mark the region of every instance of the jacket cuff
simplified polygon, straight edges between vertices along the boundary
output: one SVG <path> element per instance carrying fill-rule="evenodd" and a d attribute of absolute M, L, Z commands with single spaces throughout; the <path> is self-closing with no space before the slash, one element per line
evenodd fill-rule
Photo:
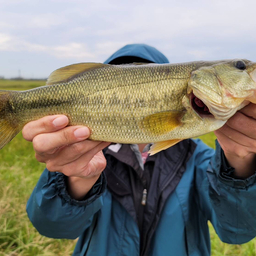
<path fill-rule="evenodd" d="M 99 178 L 90 190 L 86 195 L 83 200 L 79 200 L 79 201 L 75 199 L 70 196 L 67 190 L 67 176 L 61 173 L 56 173 L 56 180 L 55 187 L 56 185 L 56 190 L 60 198 L 65 202 L 71 205 L 80 206 L 85 206 L 92 203 L 93 202 L 98 198 L 105 192 L 107 183 L 106 182 L 106 178 L 104 173 L 101 173 L 101 174 Z"/>
<path fill-rule="evenodd" d="M 216 139 L 216 162 L 220 161 L 220 164 L 216 166 L 219 173 L 218 178 L 219 176 L 220 181 L 225 184 L 235 188 L 246 189 L 246 188 L 255 184 L 256 180 L 256 173 L 245 179 L 236 177 L 234 174 L 235 169 L 231 166 L 229 164 L 222 149 Z"/>

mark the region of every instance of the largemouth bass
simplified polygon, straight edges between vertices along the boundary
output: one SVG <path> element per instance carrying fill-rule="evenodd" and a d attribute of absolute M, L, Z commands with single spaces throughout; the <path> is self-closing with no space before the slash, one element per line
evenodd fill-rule
<path fill-rule="evenodd" d="M 47 115 L 64 114 L 68 116 L 71 125 L 87 125 L 91 131 L 90 139 L 118 143 L 155 143 L 149 153 L 153 154 L 167 148 L 184 139 L 201 135 L 218 129 L 237 111 L 251 102 L 256 103 L 256 63 L 246 60 L 225 60 L 227 61 L 203 62 L 193 62 L 178 64 L 148 64 L 114 65 L 95 63 L 86 63 L 76 64 L 61 68 L 53 72 L 49 77 L 45 86 L 25 91 L 0 91 L 0 148 L 7 144 L 23 127 L 27 123 Z"/>

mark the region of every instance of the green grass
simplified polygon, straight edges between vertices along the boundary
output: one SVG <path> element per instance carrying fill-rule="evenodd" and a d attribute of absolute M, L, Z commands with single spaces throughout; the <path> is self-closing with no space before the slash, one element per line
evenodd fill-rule
<path fill-rule="evenodd" d="M 28 219 L 26 212 L 26 203 L 41 173 L 44 168 L 44 164 L 38 163 L 35 158 L 32 144 L 24 140 L 20 132 L 9 144 L 7 144 L 0 152 L 0 237 L 0 256 L 34 256 L 38 255 L 53 256 L 58 255 L 62 256 L 71 255 L 74 249 L 75 241 L 50 239 L 42 236 L 37 232 Z M 25 90 L 44 85 L 46 81 L 16 81 L 0 80 L 0 89 L 21 90 Z"/>
<path fill-rule="evenodd" d="M 60 255 L 62 256 L 71 255 L 74 249 L 75 241 L 50 239 L 42 236 L 38 233 L 27 218 L 26 209 L 26 203 L 41 173 L 44 168 L 44 164 L 40 164 L 35 160 L 34 153 L 31 143 L 25 141 L 20 133 L 13 141 L 5 146 L 0 152 L 0 243 L 0 256 L 49 256 Z M 229 245 L 221 242 L 210 223 L 209 223 L 212 246 L 212 256 L 256 256 L 256 240 L 254 239 L 249 243 L 242 245 Z M 44 85 L 46 81 L 18 81 L 0 80 L 0 89 L 9 90 L 24 90 Z M 203 141 L 214 148 L 214 143 L 215 137 L 213 133 L 201 136 Z"/>
<path fill-rule="evenodd" d="M 0 157 L 0 217 L 0 255 L 30 255 L 70 255 L 74 246 L 74 241 L 54 240 L 40 236 L 29 221 L 26 214 L 26 203 L 45 165 L 38 163 L 35 159 L 33 149 L 31 143 L 25 141 L 22 137 L 20 133 L 14 140 L 1 150 Z"/>
<path fill-rule="evenodd" d="M 46 81 L 44 80 L 12 80 L 0 79 L 0 89 L 3 90 L 25 90 L 32 89 L 36 87 L 45 85 Z"/>

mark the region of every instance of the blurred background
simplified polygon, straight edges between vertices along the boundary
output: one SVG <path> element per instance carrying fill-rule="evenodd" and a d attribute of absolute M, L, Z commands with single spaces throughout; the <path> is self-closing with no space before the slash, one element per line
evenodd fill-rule
<path fill-rule="evenodd" d="M 177 0 L 139 1 L 131 0 L 127 1 L 109 0 L 46 0 L 42 1 L 30 0 L 0 0 L 0 89 L 21 90 L 29 89 L 44 85 L 46 79 L 52 71 L 63 66 L 80 62 L 104 62 L 112 53 L 126 44 L 133 43 L 145 43 L 155 47 L 163 53 L 173 63 L 200 60 L 208 60 L 246 58 L 256 62 L 256 20 L 255 15 L 256 1 L 250 0 L 237 1 L 225 0 Z M 33 189 L 44 167 L 35 160 L 32 145 L 24 140 L 20 134 L 0 152 L 0 256 L 71 255 L 76 241 L 56 240 L 43 237 L 36 231 L 28 220 L 25 209 L 27 200 Z M 212 242 L 212 256 L 251 256 L 256 255 L 256 239 L 244 245 L 229 245 L 221 242 L 209 223 Z M 214 148 L 215 136 L 211 133 L 201 137 L 208 144 Z"/>

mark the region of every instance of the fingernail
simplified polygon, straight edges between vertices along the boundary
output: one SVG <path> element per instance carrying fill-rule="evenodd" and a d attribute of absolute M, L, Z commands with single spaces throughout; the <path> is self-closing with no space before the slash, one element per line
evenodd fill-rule
<path fill-rule="evenodd" d="M 84 127 L 83 127 L 76 129 L 74 132 L 75 137 L 79 139 L 83 139 L 87 137 L 88 137 L 89 133 L 89 132 L 88 128 Z"/>
<path fill-rule="evenodd" d="M 55 127 L 59 127 L 63 126 L 68 123 L 67 121 L 67 117 L 63 116 L 59 117 L 57 117 L 57 118 L 53 120 L 53 124 Z"/>

